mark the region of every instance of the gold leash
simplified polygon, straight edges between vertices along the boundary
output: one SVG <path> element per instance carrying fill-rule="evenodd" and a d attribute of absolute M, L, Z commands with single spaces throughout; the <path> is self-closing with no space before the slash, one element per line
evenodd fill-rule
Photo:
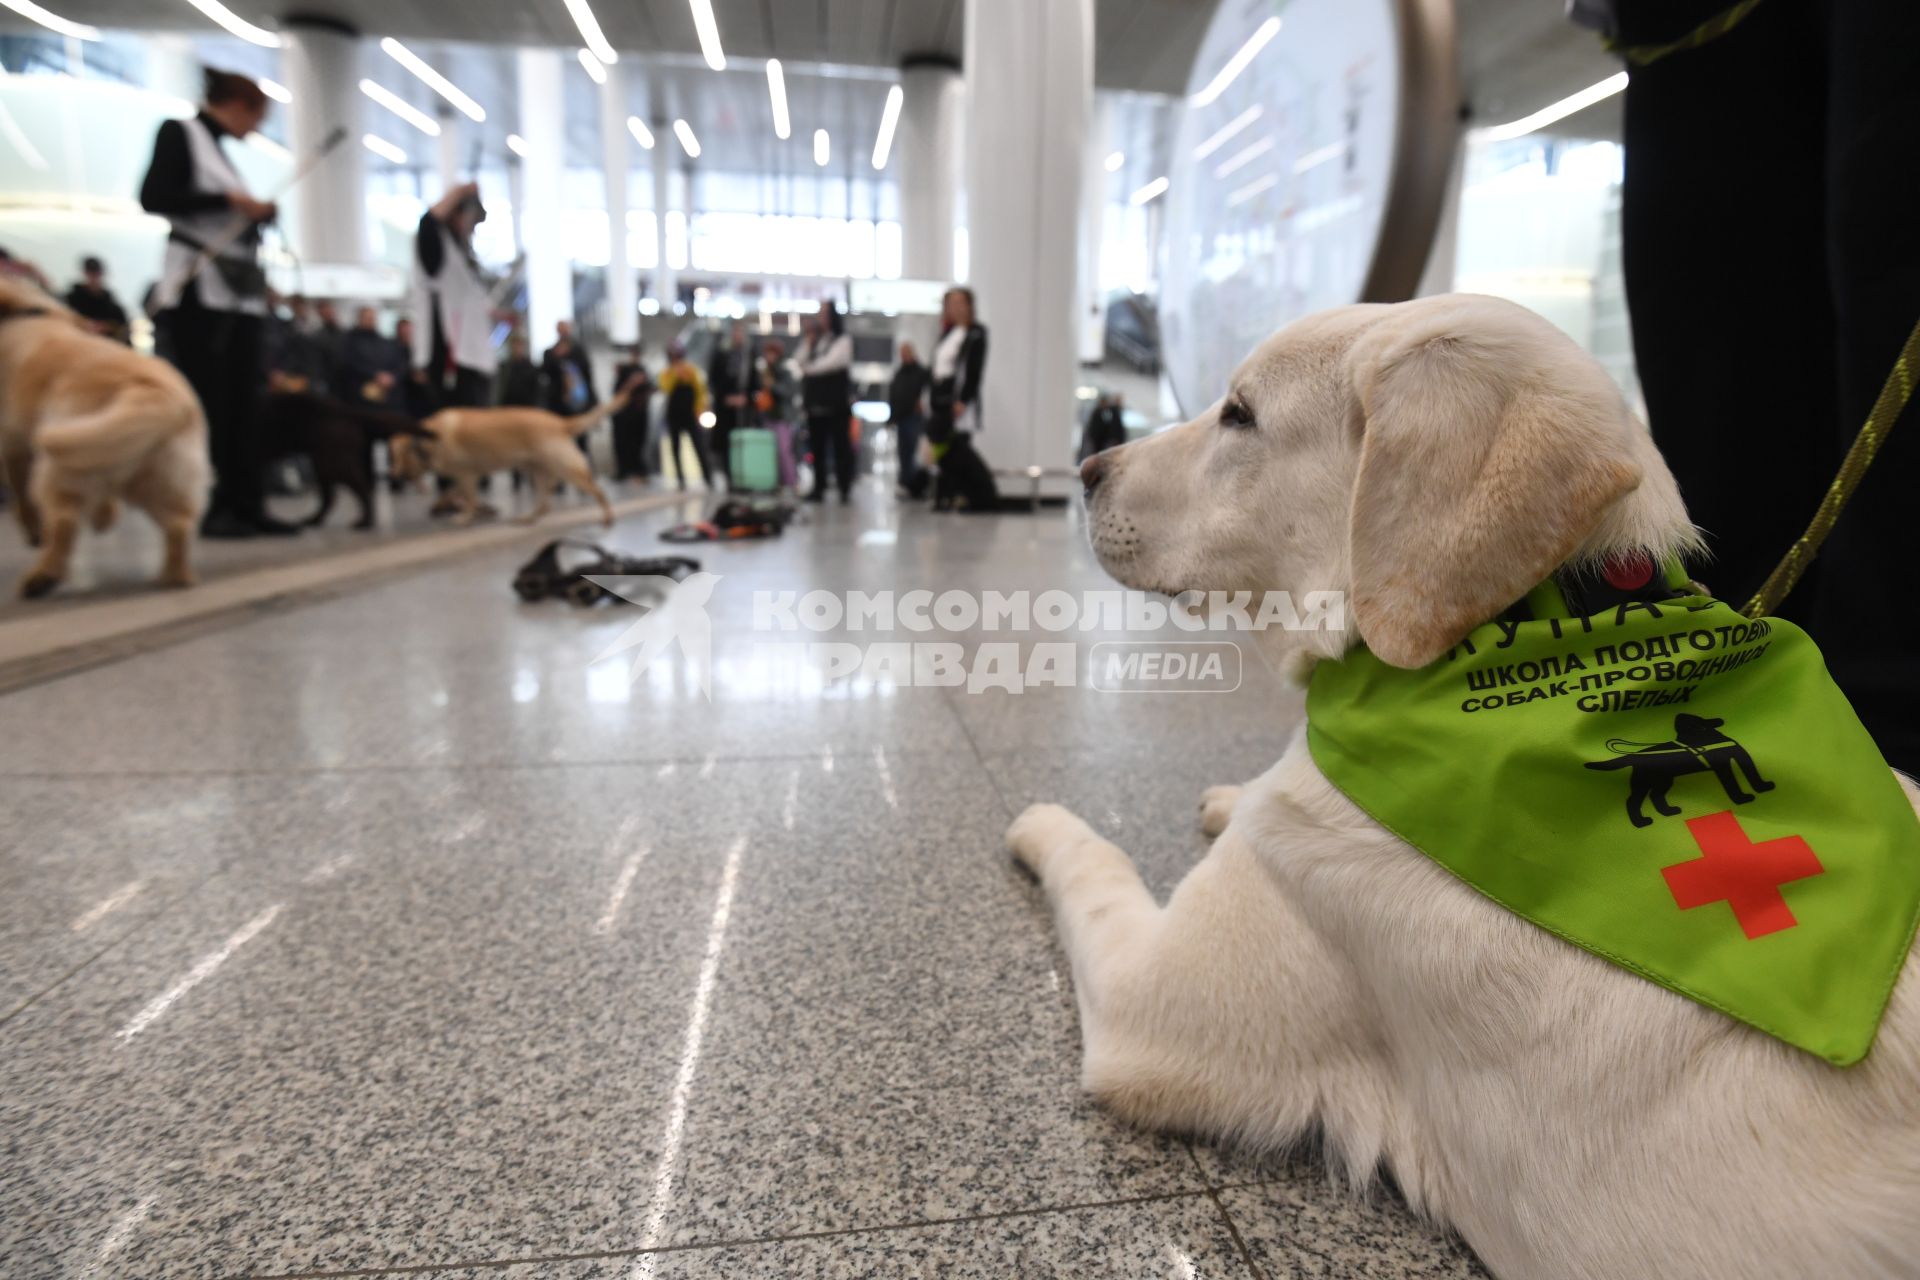
<path fill-rule="evenodd" d="M 1665 44 L 1632 46 L 1623 45 L 1610 38 L 1603 42 L 1608 51 L 1618 54 L 1636 66 L 1647 66 L 1672 54 L 1695 49 L 1725 34 L 1747 17 L 1762 0 L 1740 0 L 1736 4 L 1704 21 L 1680 39 Z"/>
<path fill-rule="evenodd" d="M 1915 367 L 1920 367 L 1920 323 L 1915 323 L 1867 419 L 1857 435 L 1805 533 L 1791 547 L 1760 588 L 1741 610 L 1745 616 L 1756 619 L 1772 613 L 1792 589 L 1817 553 L 1912 396 Z"/>

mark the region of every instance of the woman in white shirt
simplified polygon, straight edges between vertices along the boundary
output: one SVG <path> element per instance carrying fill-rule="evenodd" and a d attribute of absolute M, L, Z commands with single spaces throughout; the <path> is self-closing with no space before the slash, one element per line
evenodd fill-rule
<path fill-rule="evenodd" d="M 806 500 L 824 502 L 828 465 L 831 458 L 843 505 L 850 503 L 857 463 L 850 434 L 852 340 L 834 303 L 824 300 L 810 327 L 810 334 L 799 355 L 809 436 L 814 459 L 815 480 Z"/>
<path fill-rule="evenodd" d="M 477 406 L 489 403 L 499 359 L 493 343 L 493 318 L 488 286 L 473 255 L 472 238 L 477 224 L 486 218 L 476 184 L 470 182 L 454 187 L 421 216 L 417 229 L 411 277 L 412 311 L 419 319 L 410 353 L 416 367 L 424 370 L 438 406 Z"/>
<path fill-rule="evenodd" d="M 943 301 L 943 331 L 934 352 L 927 438 L 940 472 L 933 505 L 937 511 L 958 508 L 975 511 L 996 510 L 999 499 L 991 472 L 973 446 L 972 437 L 982 426 L 979 400 L 987 350 L 987 329 L 976 320 L 973 292 L 962 285 L 949 288 Z"/>

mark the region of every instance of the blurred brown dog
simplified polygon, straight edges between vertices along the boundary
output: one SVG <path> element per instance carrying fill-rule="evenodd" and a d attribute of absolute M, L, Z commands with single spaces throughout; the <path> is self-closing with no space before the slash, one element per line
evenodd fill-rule
<path fill-rule="evenodd" d="M 448 408 L 424 420 L 425 436 L 395 435 L 389 442 L 394 476 L 403 480 L 417 480 L 430 470 L 453 481 L 452 497 L 460 509 L 456 522 L 470 524 L 481 509 L 476 486 L 480 478 L 501 470 L 520 469 L 533 483 L 538 505 L 519 520 L 531 524 L 549 513 L 554 487 L 563 482 L 579 488 L 598 502 L 606 527 L 615 521 L 609 500 L 594 480 L 588 460 L 574 438 L 626 405 L 629 393 L 624 389 L 610 400 L 583 413 L 567 417 L 530 407 Z"/>
<path fill-rule="evenodd" d="M 0 278 L 0 457 L 25 537 L 42 552 L 18 586 L 22 597 L 44 596 L 65 578 L 82 517 L 98 532 L 111 526 L 122 499 L 146 512 L 163 530 L 166 554 L 158 582 L 169 587 L 191 585 L 190 543 L 206 501 L 211 472 L 204 415 L 192 388 L 171 365 L 87 331 L 78 315 L 40 291 L 18 280 Z"/>

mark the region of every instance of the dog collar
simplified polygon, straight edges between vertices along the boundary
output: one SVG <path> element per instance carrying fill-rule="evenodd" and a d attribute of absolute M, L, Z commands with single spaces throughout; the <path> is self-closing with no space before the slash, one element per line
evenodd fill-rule
<path fill-rule="evenodd" d="M 1627 557 L 1590 571 L 1561 571 L 1424 669 L 1394 669 L 1363 648 L 1316 666 L 1309 686 L 1307 740 L 1313 759 L 1332 784 L 1383 825 L 1483 894 L 1551 933 L 1680 994 L 1844 1067 L 1866 1056 L 1920 916 L 1920 820 L 1805 632 L 1781 619 L 1750 620 L 1688 583 L 1678 567 Z"/>

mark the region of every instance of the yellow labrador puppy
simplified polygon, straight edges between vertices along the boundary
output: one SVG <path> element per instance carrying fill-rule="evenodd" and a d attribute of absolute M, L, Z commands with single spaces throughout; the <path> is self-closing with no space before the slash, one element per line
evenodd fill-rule
<path fill-rule="evenodd" d="M 606 527 L 614 523 L 610 502 L 594 480 L 588 460 L 574 438 L 625 406 L 630 394 L 624 387 L 611 400 L 569 418 L 531 407 L 448 408 L 431 415 L 422 424 L 431 438 L 397 436 L 390 442 L 395 476 L 403 480 L 416 480 L 429 470 L 454 481 L 453 498 L 460 508 L 456 522 L 468 525 L 481 511 L 477 488 L 479 478 L 501 470 L 520 469 L 529 475 L 538 501 L 535 509 L 519 519 L 524 523 L 536 522 L 550 511 L 553 489 L 562 482 L 587 492 L 599 504 Z"/>
<path fill-rule="evenodd" d="M 1511 914 L 1387 831 L 1332 785 L 1310 757 L 1303 726 L 1275 765 L 1247 786 L 1210 789 L 1201 810 L 1214 845 L 1163 906 L 1152 899 L 1125 853 L 1060 806 L 1034 805 L 1009 828 L 1010 849 L 1042 881 L 1069 957 L 1083 1026 L 1083 1087 L 1136 1123 L 1278 1147 L 1319 1126 L 1336 1164 L 1361 1185 L 1385 1164 L 1416 1208 L 1457 1229 L 1502 1280 L 1666 1280 L 1920 1275 L 1920 983 L 1896 982 L 1870 1056 L 1842 1070 L 1574 947 Z M 1604 371 L 1547 322 L 1503 300 L 1459 295 L 1330 311 L 1287 327 L 1241 365 L 1221 401 L 1193 422 L 1121 447 L 1087 464 L 1089 535 L 1104 566 L 1126 585 L 1145 590 L 1345 589 L 1353 631 L 1265 631 L 1277 659 L 1296 675 L 1361 641 L 1392 666 L 1426 665 L 1565 563 L 1622 552 L 1666 556 L 1696 543 L 1672 475 Z"/>
<path fill-rule="evenodd" d="M 97 531 L 110 527 L 122 499 L 146 512 L 162 529 L 166 547 L 159 582 L 170 587 L 191 585 L 190 544 L 206 498 L 211 473 L 204 416 L 192 388 L 172 366 L 87 331 L 76 315 L 40 291 L 17 280 L 0 278 L 0 456 L 22 530 L 41 554 L 17 587 L 22 596 L 47 594 L 65 578 L 81 519 L 88 519 Z"/>

